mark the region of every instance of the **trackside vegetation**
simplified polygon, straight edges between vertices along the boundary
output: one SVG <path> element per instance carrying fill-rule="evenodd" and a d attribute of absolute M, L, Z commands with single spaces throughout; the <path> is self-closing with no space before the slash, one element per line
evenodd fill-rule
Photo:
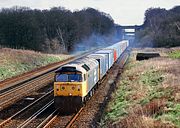
<path fill-rule="evenodd" d="M 0 59 L 1 57 L 0 64 L 0 81 L 1 81 L 7 78 L 21 74 L 39 67 L 44 66 L 51 63 L 60 61 L 69 57 L 68 55 L 60 55 L 42 54 L 37 52 L 31 51 L 21 50 L 17 50 L 6 48 L 2 49 L 0 49 Z"/>
<path fill-rule="evenodd" d="M 148 47 L 146 46 L 153 47 L 171 47 L 180 46 L 180 6 L 176 6 L 171 9 L 167 10 L 163 8 L 150 8 L 146 10 L 145 15 L 145 19 L 141 29 L 136 32 L 136 45 L 139 46 Z"/>
<path fill-rule="evenodd" d="M 176 59 L 180 59 L 180 50 L 175 50 L 177 51 L 170 52 L 169 55 L 170 57 Z"/>
<path fill-rule="evenodd" d="M 101 127 L 123 127 L 127 128 L 138 127 L 146 127 L 150 128 L 159 127 L 169 127 L 171 128 L 180 127 L 180 89 L 178 81 L 179 77 L 180 79 L 180 74 L 178 74 L 178 70 L 180 67 L 180 63 L 179 59 L 163 58 L 160 57 L 148 60 L 140 61 L 135 61 L 135 52 L 131 54 L 130 59 L 128 63 L 125 67 L 125 70 L 119 79 L 116 86 L 117 88 L 112 95 L 108 104 L 104 112 L 103 117 L 101 121 Z M 176 51 L 171 53 L 176 54 Z"/>

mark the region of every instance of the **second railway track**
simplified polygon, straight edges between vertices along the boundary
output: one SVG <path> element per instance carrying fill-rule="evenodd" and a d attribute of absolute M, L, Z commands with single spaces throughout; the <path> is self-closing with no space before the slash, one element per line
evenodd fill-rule
<path fill-rule="evenodd" d="M 15 90 L 11 90 L 7 92 L 6 92 L 0 96 L 0 110 L 1 110 L 6 107 L 13 103 L 19 99 L 27 95 L 33 91 L 33 90 L 37 90 L 41 88 L 45 85 L 46 85 L 52 81 L 51 78 L 53 77 L 53 73 L 40 77 L 40 78 L 33 81 L 31 81 L 18 87 L 18 88 L 13 89 Z"/>
<path fill-rule="evenodd" d="M 31 115 L 31 112 L 33 112 L 33 110 L 38 108 L 42 108 L 43 104 L 47 104 L 45 103 L 53 99 L 53 90 L 51 90 L 30 104 L 28 105 L 24 108 L 15 113 L 9 117 L 3 120 L 0 124 L 0 128 L 4 127 L 8 127 L 15 126 L 15 128 L 17 124 L 20 124 L 16 122 L 17 123 L 13 123 L 14 120 L 24 120 L 27 117 L 24 117 L 25 114 L 24 113 L 28 114 L 26 115 Z M 26 113 L 29 112 L 29 114 Z M 22 121 L 18 121 L 20 122 Z"/>

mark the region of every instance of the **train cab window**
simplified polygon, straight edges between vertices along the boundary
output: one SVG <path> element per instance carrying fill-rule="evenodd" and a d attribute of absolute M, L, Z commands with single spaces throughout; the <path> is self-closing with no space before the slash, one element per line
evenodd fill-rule
<path fill-rule="evenodd" d="M 59 74 L 57 75 L 56 76 L 56 81 L 57 81 L 61 82 L 59 81 L 64 82 L 68 81 L 68 75 L 66 74 Z"/>
<path fill-rule="evenodd" d="M 91 69 L 85 64 L 81 66 L 87 71 L 89 71 Z"/>
<path fill-rule="evenodd" d="M 81 74 L 69 74 L 68 77 L 69 81 L 74 82 L 72 81 L 81 82 L 82 81 L 82 77 Z"/>
<path fill-rule="evenodd" d="M 59 74 L 57 75 L 56 76 L 56 81 L 59 82 L 82 82 L 82 75 L 80 74 Z"/>

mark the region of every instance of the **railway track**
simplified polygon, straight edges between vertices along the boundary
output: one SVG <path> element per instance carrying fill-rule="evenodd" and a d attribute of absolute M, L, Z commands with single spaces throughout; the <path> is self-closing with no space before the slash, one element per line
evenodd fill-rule
<path fill-rule="evenodd" d="M 83 109 L 82 107 L 77 113 L 70 115 L 61 115 L 58 113 L 58 109 L 55 109 L 53 103 L 55 102 L 52 100 L 50 101 L 38 110 L 25 119 L 20 116 L 22 113 L 26 111 L 30 108 L 35 104 L 41 100 L 48 95 L 49 95 L 53 92 L 51 90 L 50 92 L 43 96 L 37 100 L 20 111 L 10 117 L 1 123 L 0 124 L 0 128 L 7 127 L 27 128 L 29 127 L 33 128 L 43 128 L 52 127 L 54 122 L 57 120 L 61 120 L 61 122 L 58 121 L 58 127 L 62 127 L 69 128 L 76 119 L 80 113 Z M 17 121 L 13 122 L 13 120 L 23 120 L 21 119 L 25 120 L 17 123 Z"/>
<path fill-rule="evenodd" d="M 72 61 L 80 58 L 86 56 L 95 51 L 91 51 L 75 57 L 70 58 L 61 62 L 55 63 L 50 65 L 46 67 L 43 67 L 36 71 L 25 74 L 25 76 L 20 76 L 14 79 L 0 83 L 0 87 L 7 85 L 7 88 L 2 89 L 2 88 L 0 90 L 0 111 L 7 107 L 11 105 L 23 97 L 28 95 L 29 94 L 33 91 L 37 90 L 47 85 L 53 81 L 54 77 L 54 71 L 61 66 Z M 9 84 L 11 85 L 8 85 Z"/>
<path fill-rule="evenodd" d="M 33 102 L 24 108 L 14 114 L 6 119 L 2 122 L 0 124 L 0 128 L 6 127 L 6 126 L 12 122 L 14 121 L 12 120 L 20 119 L 23 114 L 24 113 L 28 111 L 30 111 L 31 108 L 36 105 L 38 106 L 38 104 L 42 103 L 46 103 L 46 102 L 48 99 L 49 97 L 52 101 L 53 97 L 53 90 L 52 90 L 48 92 Z"/>
<path fill-rule="evenodd" d="M 34 90 L 37 90 L 41 88 L 45 85 L 46 85 L 51 82 L 53 81 L 51 79 L 54 75 L 54 73 L 50 73 L 40 77 L 39 79 L 35 79 L 34 81 L 30 81 L 15 88 L 15 89 L 7 91 L 0 95 L 0 110 L 1 110 L 13 103 L 19 99 L 25 96 L 26 96 Z"/>
<path fill-rule="evenodd" d="M 46 104 L 40 109 L 27 119 L 21 124 L 16 128 L 22 128 L 29 127 L 33 128 L 31 127 L 35 127 L 35 128 L 39 126 L 40 123 L 41 125 L 41 120 L 43 119 L 39 120 L 37 119 L 38 117 L 42 115 L 42 114 L 46 112 L 46 114 L 43 115 L 47 115 L 48 112 L 48 115 L 50 115 L 56 111 L 58 110 L 54 110 L 54 101 L 52 100 Z M 36 119 L 38 120 L 35 120 Z"/>

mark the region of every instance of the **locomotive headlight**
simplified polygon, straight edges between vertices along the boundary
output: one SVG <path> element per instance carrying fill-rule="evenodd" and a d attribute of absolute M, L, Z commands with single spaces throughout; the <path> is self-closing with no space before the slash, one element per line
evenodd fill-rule
<path fill-rule="evenodd" d="M 72 89 L 73 90 L 76 88 L 73 86 Z"/>
<path fill-rule="evenodd" d="M 60 87 L 59 89 L 59 85 L 56 85 L 56 90 L 59 91 Z"/>
<path fill-rule="evenodd" d="M 77 88 L 79 92 L 81 87 L 79 85 Z"/>
<path fill-rule="evenodd" d="M 61 90 L 64 90 L 66 88 L 63 86 L 62 85 Z"/>

